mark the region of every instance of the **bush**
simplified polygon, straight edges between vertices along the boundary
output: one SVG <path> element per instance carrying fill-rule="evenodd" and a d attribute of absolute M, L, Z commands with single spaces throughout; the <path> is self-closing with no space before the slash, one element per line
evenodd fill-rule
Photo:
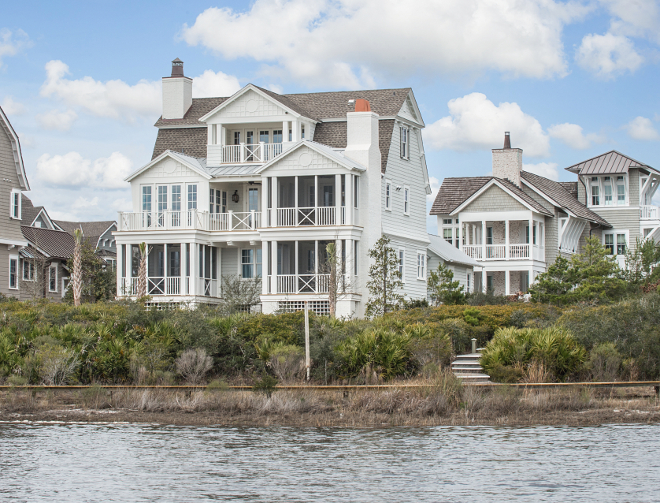
<path fill-rule="evenodd" d="M 615 381 L 619 373 L 620 368 L 622 364 L 622 358 L 614 343 L 602 343 L 592 349 L 589 358 L 589 367 L 591 371 L 593 380 L 599 382 L 608 382 Z"/>
<path fill-rule="evenodd" d="M 296 375 L 304 369 L 304 350 L 298 346 L 290 345 L 284 345 L 280 344 L 271 348 L 269 356 L 269 364 L 275 374 L 282 382 L 287 383 L 291 381 Z"/>
<path fill-rule="evenodd" d="M 198 384 L 209 371 L 212 367 L 212 358 L 208 356 L 205 350 L 200 348 L 185 350 L 175 361 L 177 372 L 185 381 L 194 384 Z"/>
<path fill-rule="evenodd" d="M 529 371 L 532 365 L 543 365 L 543 371 L 548 373 L 549 377 L 563 381 L 580 371 L 586 358 L 586 350 L 577 343 L 570 333 L 556 328 L 538 329 L 523 329 L 508 328 L 498 330 L 493 338 L 482 352 L 481 365 L 491 377 L 506 375 L 510 377 L 517 369 L 524 374 Z M 504 370 L 500 367 L 511 367 Z"/>
<path fill-rule="evenodd" d="M 409 336 L 382 329 L 376 329 L 359 334 L 344 341 L 338 346 L 337 351 L 342 358 L 341 369 L 346 377 L 355 377 L 362 373 L 369 379 L 374 371 L 380 378 L 387 379 L 406 374 L 412 370 L 412 357 L 409 346 Z"/>
<path fill-rule="evenodd" d="M 79 363 L 78 357 L 72 350 L 56 345 L 48 344 L 44 344 L 34 353 L 39 362 L 39 373 L 43 382 L 47 385 L 62 385 L 67 384 L 76 371 Z"/>

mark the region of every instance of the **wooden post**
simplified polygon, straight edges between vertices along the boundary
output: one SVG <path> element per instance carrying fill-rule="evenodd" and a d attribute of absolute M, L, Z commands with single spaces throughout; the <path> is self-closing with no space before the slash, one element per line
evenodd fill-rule
<path fill-rule="evenodd" d="M 305 301 L 304 305 L 305 323 L 305 351 L 306 373 L 306 380 L 309 381 L 310 379 L 311 362 L 310 355 L 310 347 L 309 324 L 309 312 L 308 301 Z"/>

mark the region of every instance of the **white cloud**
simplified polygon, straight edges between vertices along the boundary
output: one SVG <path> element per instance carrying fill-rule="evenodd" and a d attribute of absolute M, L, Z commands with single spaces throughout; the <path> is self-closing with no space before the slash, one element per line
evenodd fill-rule
<path fill-rule="evenodd" d="M 428 202 L 432 203 L 435 199 L 440 188 L 441 184 L 438 178 L 434 177 L 430 176 L 432 177 L 429 177 L 429 182 L 431 189 L 431 194 L 427 195 L 427 202 Z"/>
<path fill-rule="evenodd" d="M 94 197 L 89 199 L 81 196 L 76 199 L 72 205 L 71 204 L 72 209 L 76 210 L 80 213 L 80 210 L 89 210 L 98 207 L 99 197 Z"/>
<path fill-rule="evenodd" d="M 5 113 L 9 116 L 14 116 L 23 115 L 26 111 L 25 106 L 21 103 L 14 100 L 12 96 L 6 96 L 1 105 L 1 106 Z"/>
<path fill-rule="evenodd" d="M 644 117 L 638 116 L 623 127 L 631 138 L 638 140 L 642 140 L 651 141 L 660 139 L 660 135 L 654 127 L 650 119 Z"/>
<path fill-rule="evenodd" d="M 230 96 L 237 92 L 242 87 L 235 76 L 225 74 L 220 71 L 216 73 L 211 70 L 205 70 L 202 75 L 193 78 L 193 97 L 197 98 L 212 97 L 221 97 Z"/>
<path fill-rule="evenodd" d="M 557 163 L 550 163 L 540 162 L 542 163 L 530 164 L 523 164 L 523 170 L 529 172 L 536 174 L 555 181 L 558 181 L 559 175 L 558 177 Z"/>
<path fill-rule="evenodd" d="M 590 8 L 575 2 L 560 2 L 556 0 L 421 0 L 363 0 L 255 0 L 244 13 L 228 7 L 207 9 L 199 15 L 192 26 L 184 24 L 181 38 L 190 45 L 207 47 L 226 59 L 249 58 L 264 64 L 262 71 L 310 86 L 358 87 L 374 85 L 375 75 L 382 73 L 404 75 L 422 70 L 435 74 L 458 74 L 493 71 L 516 77 L 548 78 L 565 75 L 567 70 L 561 37 L 564 26 L 585 14 Z M 282 27 L 278 20 L 286 20 L 286 31 Z"/>
<path fill-rule="evenodd" d="M 42 128 L 49 130 L 68 131 L 79 116 L 72 110 L 68 110 L 61 112 L 53 109 L 52 111 L 42 114 L 37 115 L 36 118 Z"/>
<path fill-rule="evenodd" d="M 600 3 L 614 16 L 611 21 L 610 32 L 621 35 L 646 38 L 660 44 L 660 7 L 657 0 L 600 0 Z"/>
<path fill-rule="evenodd" d="M 593 73 L 600 78 L 609 79 L 626 72 L 634 72 L 644 63 L 644 57 L 637 52 L 632 41 L 623 35 L 615 35 L 609 32 L 604 35 L 592 34 L 586 35 L 576 53 L 576 61 L 584 69 Z"/>
<path fill-rule="evenodd" d="M 27 33 L 20 29 L 13 32 L 5 28 L 0 29 L 0 69 L 3 65 L 3 58 L 16 55 L 22 49 L 30 45 L 30 41 Z"/>
<path fill-rule="evenodd" d="M 433 149 L 450 149 L 458 151 L 483 150 L 503 147 L 504 131 L 510 131 L 512 140 L 512 146 L 524 149 L 524 154 L 534 157 L 549 155 L 549 138 L 535 118 L 523 112 L 517 104 L 505 102 L 497 106 L 481 93 L 474 93 L 452 100 L 448 104 L 450 116 L 445 117 L 428 126 L 424 132 L 424 138 Z"/>
<path fill-rule="evenodd" d="M 570 147 L 579 150 L 590 148 L 593 143 L 602 143 L 606 139 L 603 137 L 595 133 L 584 134 L 582 127 L 576 124 L 566 123 L 555 125 L 548 128 L 548 132 L 551 137 L 558 139 Z"/>
<path fill-rule="evenodd" d="M 126 156 L 116 151 L 106 158 L 100 158 L 93 161 L 84 158 L 77 152 L 70 152 L 64 155 L 54 155 L 44 154 L 37 159 L 37 177 L 44 182 L 59 186 L 78 187 L 93 187 L 107 189 L 125 189 L 129 186 L 123 180 L 131 173 L 132 163 Z"/>

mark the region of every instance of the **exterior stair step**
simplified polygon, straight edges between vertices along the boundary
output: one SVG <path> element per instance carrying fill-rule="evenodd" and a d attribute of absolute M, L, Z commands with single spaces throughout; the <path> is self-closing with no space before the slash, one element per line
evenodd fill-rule
<path fill-rule="evenodd" d="M 483 348 L 478 348 L 476 353 L 470 353 L 462 355 L 457 355 L 450 367 L 454 375 L 458 378 L 467 383 L 472 383 L 489 382 L 490 375 L 485 374 L 480 364 L 481 353 L 480 353 Z"/>

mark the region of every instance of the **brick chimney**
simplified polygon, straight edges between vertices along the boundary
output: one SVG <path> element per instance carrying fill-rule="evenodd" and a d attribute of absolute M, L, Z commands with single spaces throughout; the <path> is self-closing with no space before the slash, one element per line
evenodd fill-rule
<path fill-rule="evenodd" d="M 499 178 L 507 179 L 514 184 L 520 187 L 521 185 L 522 157 L 523 150 L 518 148 L 511 148 L 510 136 L 510 132 L 505 132 L 504 145 L 503 149 L 492 149 L 492 160 L 493 176 Z"/>
<path fill-rule="evenodd" d="M 162 77 L 162 96 L 163 102 L 162 119 L 182 119 L 192 104 L 192 79 L 184 76 L 183 63 L 178 57 L 172 63 L 172 68 L 171 77 Z"/>

